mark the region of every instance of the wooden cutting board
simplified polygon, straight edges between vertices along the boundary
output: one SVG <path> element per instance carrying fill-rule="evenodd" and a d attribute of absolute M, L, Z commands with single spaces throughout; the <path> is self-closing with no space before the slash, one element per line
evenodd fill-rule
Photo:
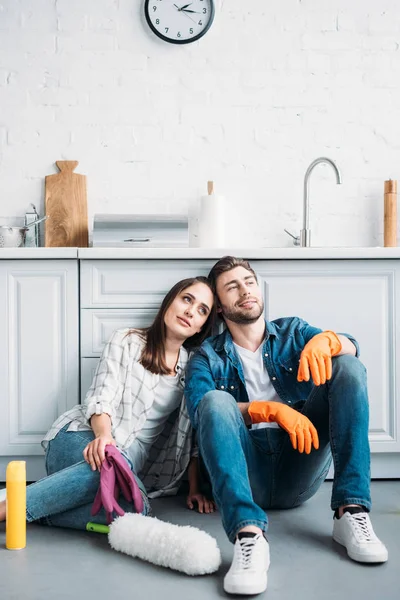
<path fill-rule="evenodd" d="M 45 247 L 88 247 L 88 227 L 87 204 L 86 176 L 78 174 L 73 172 L 79 161 L 55 161 L 60 172 L 45 177 L 45 213 L 49 217 L 45 222 Z"/>

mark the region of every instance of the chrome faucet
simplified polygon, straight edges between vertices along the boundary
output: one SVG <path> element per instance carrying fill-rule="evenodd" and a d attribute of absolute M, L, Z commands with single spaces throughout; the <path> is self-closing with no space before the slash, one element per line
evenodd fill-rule
<path fill-rule="evenodd" d="M 295 236 L 285 229 L 285 230 L 293 239 L 293 243 L 295 246 L 310 247 L 311 237 L 311 231 L 309 227 L 309 181 L 312 170 L 313 171 L 314 167 L 321 163 L 329 164 L 334 170 L 336 175 L 337 185 L 342 183 L 340 171 L 334 162 L 330 158 L 324 157 L 319 157 L 310 164 L 305 174 L 304 181 L 303 211 L 303 228 L 300 232 L 300 236 Z"/>

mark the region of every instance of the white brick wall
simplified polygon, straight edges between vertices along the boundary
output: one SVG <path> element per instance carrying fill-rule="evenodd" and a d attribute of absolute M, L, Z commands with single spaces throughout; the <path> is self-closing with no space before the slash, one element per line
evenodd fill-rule
<path fill-rule="evenodd" d="M 342 172 L 343 186 L 336 186 L 330 167 L 317 167 L 311 182 L 313 245 L 348 246 L 371 246 L 383 244 L 383 180 L 400 177 L 400 6 L 397 0 L 218 0 L 214 26 L 200 42 L 180 47 L 160 42 L 145 25 L 141 0 L 0 0 L 0 216 L 22 216 L 32 201 L 43 211 L 44 175 L 54 173 L 56 159 L 79 160 L 78 172 L 88 176 L 89 212 L 183 212 L 205 191 L 207 179 L 214 179 L 218 191 L 226 196 L 230 205 L 228 243 L 238 246 L 290 246 L 284 227 L 298 233 L 301 227 L 303 176 L 313 158 L 326 154 L 336 161 Z"/>

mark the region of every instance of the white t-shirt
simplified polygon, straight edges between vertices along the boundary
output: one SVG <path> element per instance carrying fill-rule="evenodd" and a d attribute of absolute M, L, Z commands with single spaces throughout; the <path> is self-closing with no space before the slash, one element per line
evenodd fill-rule
<path fill-rule="evenodd" d="M 135 473 L 139 473 L 144 466 L 149 454 L 150 449 L 162 431 L 169 416 L 181 403 L 183 395 L 183 389 L 178 385 L 181 375 L 181 371 L 179 371 L 173 376 L 161 375 L 157 386 L 155 390 L 155 399 L 142 428 L 136 438 L 127 451 L 127 453 L 133 465 Z"/>
<path fill-rule="evenodd" d="M 253 352 L 234 343 L 237 352 L 241 360 L 249 401 L 271 401 L 282 402 L 271 381 L 264 363 L 263 356 L 263 342 L 255 352 Z M 258 429 L 267 427 L 274 428 L 279 427 L 278 423 L 261 423 L 252 425 L 252 429 Z"/>

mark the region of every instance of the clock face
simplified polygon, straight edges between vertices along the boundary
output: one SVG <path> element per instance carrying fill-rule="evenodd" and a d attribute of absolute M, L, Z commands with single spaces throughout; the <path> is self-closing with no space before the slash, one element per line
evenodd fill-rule
<path fill-rule="evenodd" d="M 197 40 L 203 36 L 211 26 L 215 14 L 214 0 L 146 0 L 145 5 L 145 13 L 146 19 L 150 27 L 155 34 L 162 39 L 168 42 L 178 44 L 186 44 Z"/>

